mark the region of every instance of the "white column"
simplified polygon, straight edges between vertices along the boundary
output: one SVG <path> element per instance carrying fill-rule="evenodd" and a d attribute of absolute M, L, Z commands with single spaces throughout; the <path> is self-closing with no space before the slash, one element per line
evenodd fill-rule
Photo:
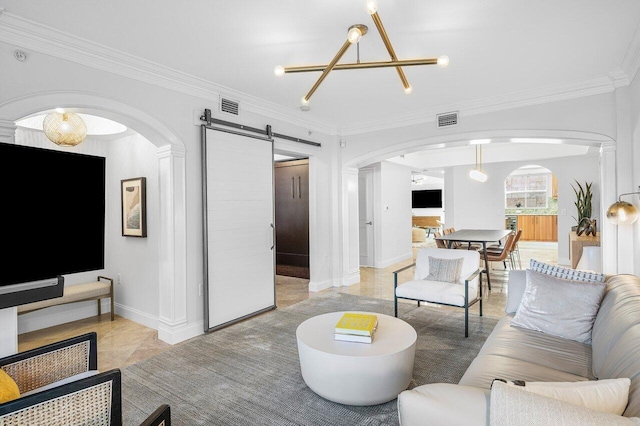
<path fill-rule="evenodd" d="M 18 332 L 17 307 L 0 309 L 0 357 L 11 355 L 18 352 Z M 8 120 L 0 119 L 0 143 L 15 143 L 15 135 L 16 125 L 12 120 Z"/>
<path fill-rule="evenodd" d="M 18 332 L 17 307 L 11 307 L 10 308 L 0 309 L 0 357 L 12 355 L 18 352 Z"/>
<path fill-rule="evenodd" d="M 158 162 L 160 205 L 160 212 L 159 285 L 159 317 L 158 338 L 170 344 L 174 344 L 198 334 L 202 333 L 202 327 L 195 333 L 187 328 L 186 248 L 185 151 L 172 145 L 158 149 Z"/>
<path fill-rule="evenodd" d="M 622 193 L 634 192 L 638 184 L 633 181 L 633 149 L 632 126 L 631 120 L 632 114 L 630 91 L 629 86 L 617 88 L 615 92 L 616 98 L 617 133 L 616 138 L 616 154 L 615 171 L 617 196 Z M 634 244 L 633 225 L 617 225 L 617 274 L 634 273 L 634 264 L 638 254 L 634 252 Z M 613 199 L 605 208 L 617 199 Z M 628 197 L 625 201 L 632 201 Z"/>
<path fill-rule="evenodd" d="M 609 206 L 616 201 L 617 197 L 616 188 L 616 155 L 615 146 L 609 145 L 602 148 L 600 161 L 601 173 L 601 190 L 600 213 L 599 217 L 602 218 L 598 227 L 600 234 L 600 241 L 602 257 L 602 269 L 605 274 L 614 274 L 618 272 L 618 237 L 617 239 L 618 230 L 617 226 L 613 224 L 606 219 L 606 212 Z"/>
<path fill-rule="evenodd" d="M 15 143 L 15 132 L 16 128 L 17 128 L 13 120 L 8 120 L 0 119 L 0 143 Z"/>
<path fill-rule="evenodd" d="M 343 214 L 342 221 L 343 227 L 342 231 L 343 241 L 343 271 L 342 286 L 348 286 L 360 282 L 359 251 L 359 222 L 358 199 L 358 168 L 342 168 L 342 210 Z"/>

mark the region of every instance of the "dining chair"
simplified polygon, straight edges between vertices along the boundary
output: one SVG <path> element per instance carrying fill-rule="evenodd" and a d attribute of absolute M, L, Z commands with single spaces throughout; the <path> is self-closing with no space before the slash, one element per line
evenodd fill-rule
<path fill-rule="evenodd" d="M 438 239 L 443 235 L 439 232 L 435 232 L 434 235 L 435 240 L 437 249 L 438 248 L 441 248 L 446 249 L 447 247 L 447 245 L 445 241 Z"/>
<path fill-rule="evenodd" d="M 521 259 L 518 247 L 518 243 L 522 235 L 522 231 L 520 228 L 515 234 L 515 238 L 508 254 L 508 259 L 510 263 L 512 269 L 515 269 L 516 262 L 518 262 L 518 269 L 522 269 Z M 505 247 L 506 243 L 505 240 L 505 244 L 494 245 L 487 247 L 487 253 L 491 253 L 497 256 L 501 254 Z M 506 258 L 503 262 L 506 270 Z"/>
<path fill-rule="evenodd" d="M 513 262 L 511 257 L 511 253 L 516 237 L 516 233 L 510 233 L 506 238 L 503 248 L 498 252 L 491 250 L 487 249 L 486 254 L 487 261 L 487 265 L 485 265 L 485 272 L 490 275 L 491 271 L 491 262 L 502 262 L 507 270 L 507 262 L 509 262 L 511 269 L 515 269 L 515 266 Z"/>

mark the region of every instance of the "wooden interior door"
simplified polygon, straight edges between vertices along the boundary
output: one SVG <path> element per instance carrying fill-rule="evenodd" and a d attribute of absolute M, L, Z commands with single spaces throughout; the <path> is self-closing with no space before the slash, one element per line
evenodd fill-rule
<path fill-rule="evenodd" d="M 275 163 L 274 167 L 275 185 L 275 212 L 276 234 L 276 274 L 306 278 L 310 278 L 309 261 L 309 168 L 308 159 L 302 159 Z"/>

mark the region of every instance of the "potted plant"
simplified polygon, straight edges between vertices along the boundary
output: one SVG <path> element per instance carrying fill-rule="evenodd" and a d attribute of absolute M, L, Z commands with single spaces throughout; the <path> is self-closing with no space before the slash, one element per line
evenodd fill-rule
<path fill-rule="evenodd" d="M 572 185 L 571 185 L 576 197 L 575 205 L 577 210 L 577 218 L 575 217 L 577 224 L 575 230 L 578 236 L 583 234 L 596 236 L 596 220 L 591 218 L 592 212 L 592 183 L 585 182 L 584 187 L 576 180 L 577 189 Z"/>

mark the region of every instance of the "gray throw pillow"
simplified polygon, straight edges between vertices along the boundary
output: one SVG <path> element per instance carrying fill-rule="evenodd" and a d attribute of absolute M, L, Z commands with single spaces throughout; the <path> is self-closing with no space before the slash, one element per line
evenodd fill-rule
<path fill-rule="evenodd" d="M 517 312 L 512 320 L 511 325 L 542 332 L 552 335 L 584 343 L 590 344 L 592 327 L 606 289 L 606 283 L 586 281 L 575 281 L 558 278 L 549 275 L 527 270 L 526 275 L 526 285 L 523 297 Z"/>
<path fill-rule="evenodd" d="M 446 282 L 453 283 L 457 283 L 460 277 L 460 273 L 464 260 L 463 258 L 449 259 L 442 259 L 429 256 L 429 272 L 425 280 Z"/>

